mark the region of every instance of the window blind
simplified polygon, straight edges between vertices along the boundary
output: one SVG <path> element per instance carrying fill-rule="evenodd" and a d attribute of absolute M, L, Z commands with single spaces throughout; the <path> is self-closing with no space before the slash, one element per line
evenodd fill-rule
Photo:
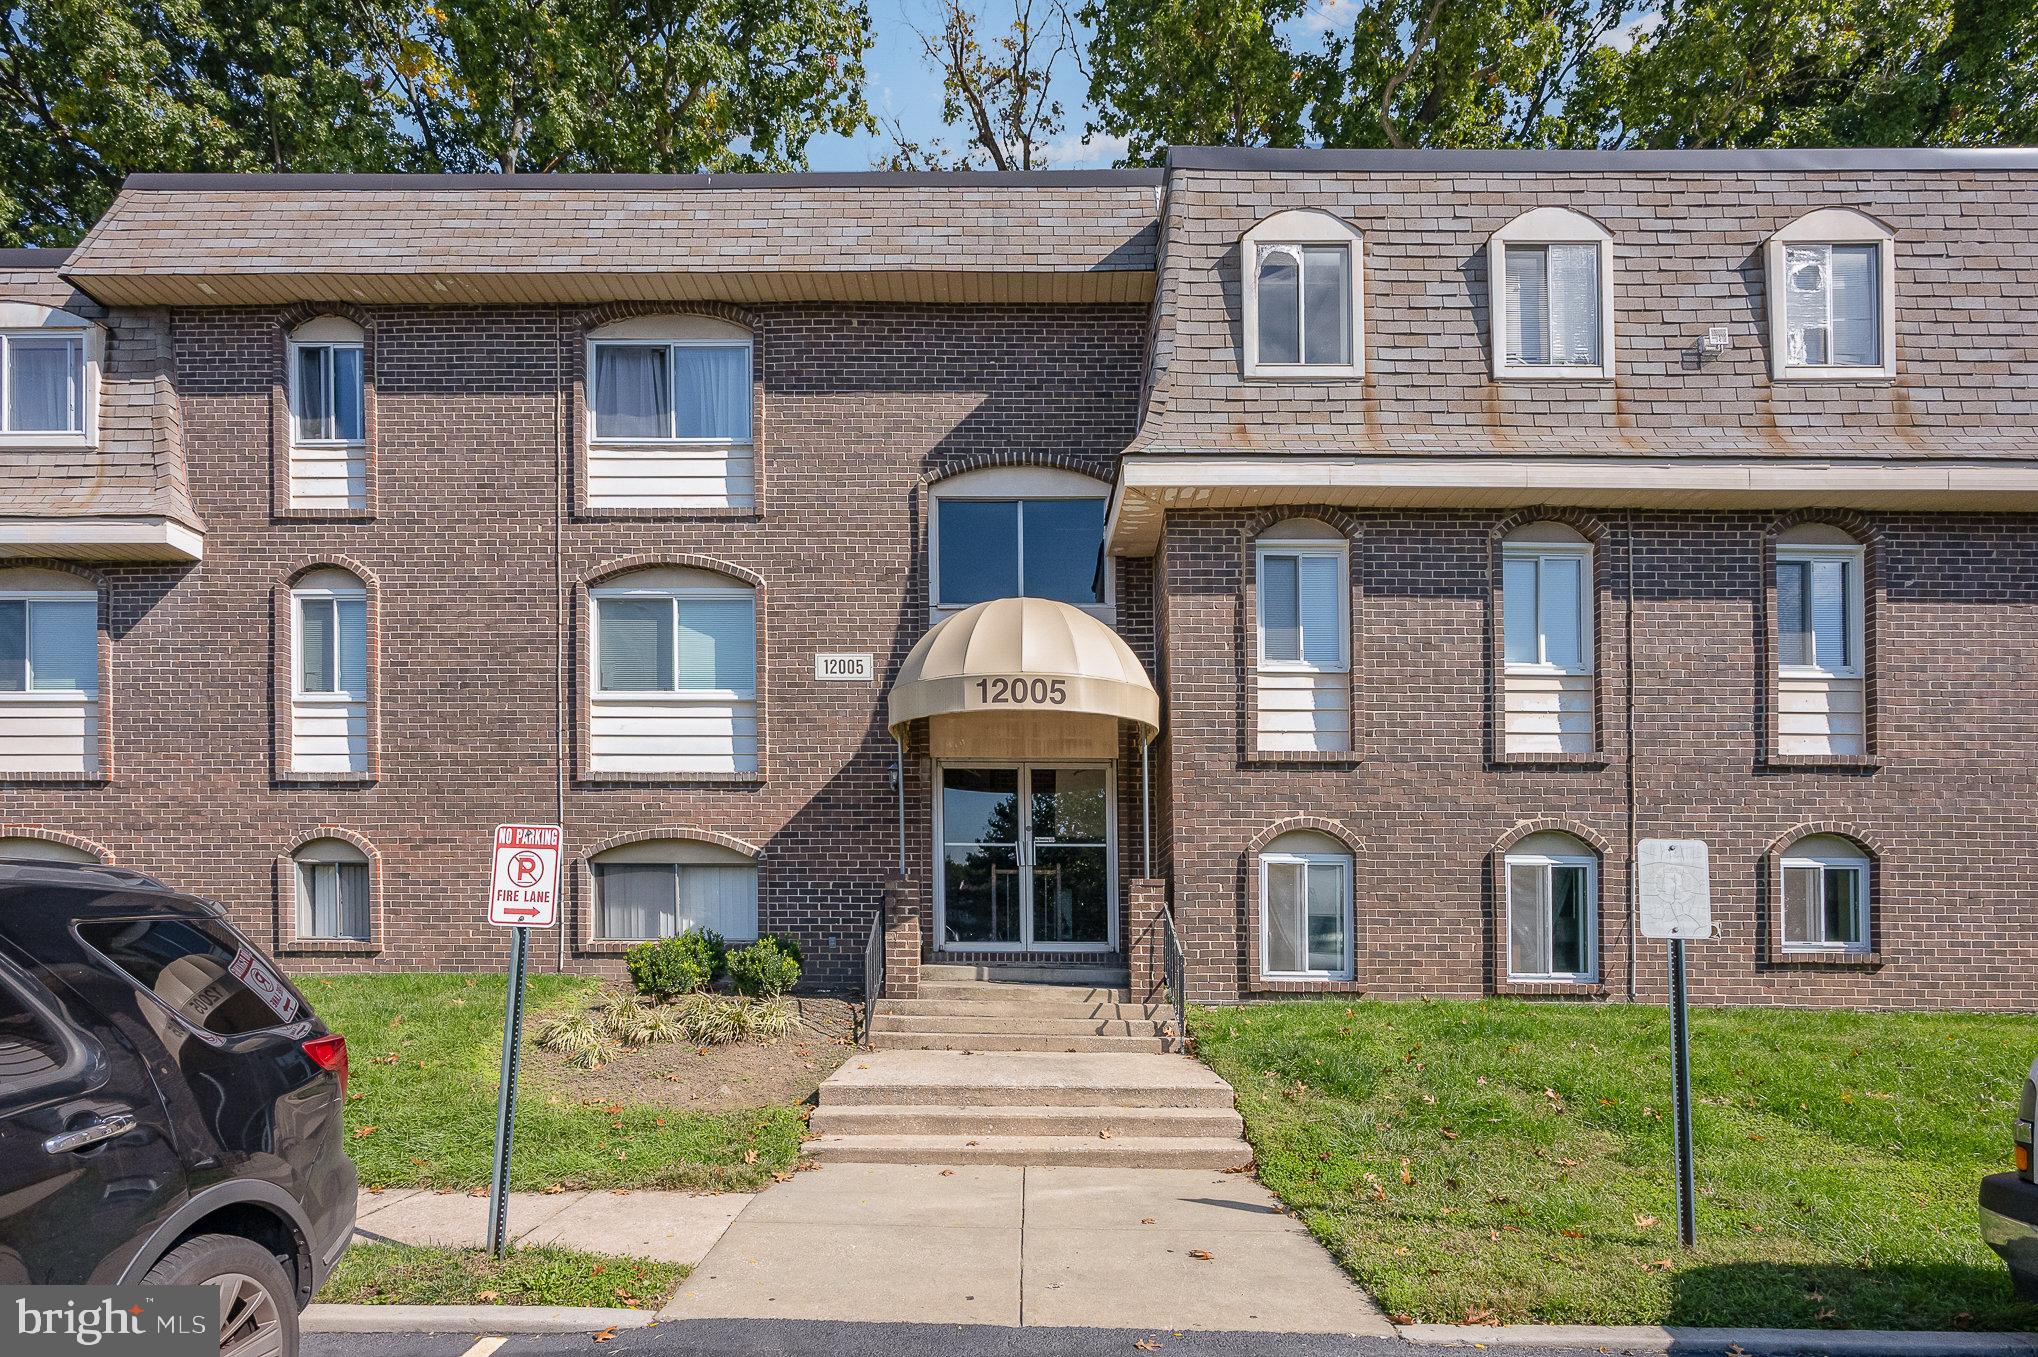
<path fill-rule="evenodd" d="M 0 599 L 0 691 L 23 691 L 27 684 L 28 640 L 27 602 L 17 599 Z"/>
<path fill-rule="evenodd" d="M 33 601 L 28 606 L 29 671 L 35 691 L 96 692 L 98 663 L 96 604 L 82 601 Z"/>
<path fill-rule="evenodd" d="M 1302 918 L 1306 885 L 1305 864 L 1292 862 L 1266 863 L 1267 897 L 1265 907 L 1265 964 L 1269 972 L 1292 973 L 1305 971 L 1305 931 Z"/>
<path fill-rule="evenodd" d="M 1262 247 L 1257 276 L 1258 356 L 1260 362 L 1271 364 L 1294 364 L 1302 361 L 1301 326 L 1302 299 L 1299 260 L 1295 249 L 1285 246 Z"/>
<path fill-rule="evenodd" d="M 1588 244 L 1554 244 L 1547 247 L 1552 362 L 1559 365 L 1593 366 L 1599 364 L 1599 247 Z"/>
<path fill-rule="evenodd" d="M 349 441 L 360 441 L 364 436 L 363 391 L 363 349 L 352 346 L 342 346 L 330 349 L 333 373 L 332 390 L 332 420 L 335 437 Z"/>
<path fill-rule="evenodd" d="M 1346 913 L 1344 897 L 1344 871 L 1335 863 L 1309 863 L 1308 868 L 1308 970 L 1322 972 L 1342 972 L 1345 966 L 1346 944 Z"/>
<path fill-rule="evenodd" d="M 1303 249 L 1303 279 L 1304 363 L 1330 365 L 1349 363 L 1348 314 L 1350 292 L 1349 271 L 1350 251 L 1342 246 L 1317 246 Z"/>
<path fill-rule="evenodd" d="M 673 686 L 673 610 L 670 598 L 612 598 L 599 600 L 599 689 L 606 691 L 669 691 Z"/>
<path fill-rule="evenodd" d="M 1530 556 L 1507 556 L 1503 565 L 1503 623 L 1505 659 L 1511 664 L 1537 664 L 1540 658 L 1538 612 L 1539 573 L 1537 558 Z"/>
<path fill-rule="evenodd" d="M 684 599 L 678 603 L 679 624 L 678 689 L 682 691 L 733 691 L 747 696 L 755 687 L 754 605 L 751 599 Z"/>
<path fill-rule="evenodd" d="M 1508 869 L 1510 942 L 1512 957 L 1511 971 L 1525 975 L 1550 974 L 1549 875 L 1544 865 L 1511 863 Z"/>
<path fill-rule="evenodd" d="M 1539 560 L 1541 580 L 1538 599 L 1541 622 L 1543 662 L 1568 669 L 1578 669 L 1581 659 L 1581 561 L 1573 556 L 1549 556 Z"/>
<path fill-rule="evenodd" d="M 1878 246 L 1871 245 L 1837 245 L 1830 248 L 1830 344 L 1833 364 L 1856 366 L 1875 366 L 1880 362 L 1879 285 Z"/>
<path fill-rule="evenodd" d="M 1833 559 L 1821 559 L 1811 562 L 1810 629 L 1813 645 L 1813 662 L 1822 668 L 1837 671 L 1850 668 L 1849 639 L 1849 590 L 1847 562 Z"/>
<path fill-rule="evenodd" d="M 1303 658 L 1298 590 L 1298 560 L 1295 556 L 1269 554 L 1261 557 L 1260 586 L 1261 653 L 1263 661 L 1294 662 Z"/>
<path fill-rule="evenodd" d="M 1545 364 L 1549 362 L 1549 304 L 1544 251 L 1539 247 L 1510 247 L 1505 250 L 1506 343 L 1509 360 L 1525 364 Z"/>
<path fill-rule="evenodd" d="M 1343 649 L 1338 632 L 1340 562 L 1332 557 L 1314 555 L 1299 557 L 1298 612 L 1301 635 L 1301 657 L 1304 662 L 1321 667 L 1334 667 L 1341 662 Z"/>
<path fill-rule="evenodd" d="M 298 864 L 300 887 L 299 934 L 304 937 L 366 940 L 369 936 L 369 868 L 367 863 L 304 862 Z"/>
<path fill-rule="evenodd" d="M 304 693 L 320 693 L 336 691 L 338 676 L 334 666 L 335 601 L 330 598 L 307 598 L 299 600 L 300 624 L 299 644 L 302 670 L 300 688 Z"/>

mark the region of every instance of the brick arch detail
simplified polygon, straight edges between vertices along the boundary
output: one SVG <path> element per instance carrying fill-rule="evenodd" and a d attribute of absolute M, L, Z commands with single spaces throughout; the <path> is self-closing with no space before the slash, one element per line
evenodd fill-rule
<path fill-rule="evenodd" d="M 1595 549 L 1606 542 L 1607 529 L 1603 519 L 1579 508 L 1558 505 L 1528 506 L 1513 512 L 1498 520 L 1493 526 L 1492 535 L 1496 542 L 1502 542 L 1517 529 L 1541 522 L 1555 522 L 1578 530 Z"/>
<path fill-rule="evenodd" d="M 1273 842 L 1283 835 L 1298 831 L 1313 831 L 1325 834 L 1337 840 L 1356 857 L 1366 851 L 1367 846 L 1364 840 L 1341 822 L 1330 818 L 1312 815 L 1299 815 L 1285 818 L 1262 828 L 1249 843 L 1246 851 L 1249 858 L 1255 858 Z"/>
<path fill-rule="evenodd" d="M 1349 544 L 1357 545 L 1361 532 L 1360 522 L 1344 509 L 1326 505 L 1294 505 L 1261 510 L 1248 519 L 1244 528 L 1248 550 L 1271 528 L 1282 522 L 1298 519 L 1312 519 L 1322 522 L 1343 536 Z"/>
<path fill-rule="evenodd" d="M 1562 817 L 1540 817 L 1520 821 L 1495 841 L 1491 851 L 1496 858 L 1524 839 L 1536 833 L 1555 831 L 1570 834 L 1590 846 L 1603 862 L 1613 853 L 1613 845 L 1606 837 L 1580 822 Z"/>
<path fill-rule="evenodd" d="M 728 834 L 691 825 L 673 825 L 614 834 L 589 847 L 581 856 L 590 860 L 605 852 L 631 844 L 667 840 L 697 841 L 724 847 L 743 854 L 756 861 L 764 858 L 764 849 L 760 846 Z"/>
<path fill-rule="evenodd" d="M 104 594 L 107 587 L 107 580 L 104 574 L 72 560 L 56 558 L 23 557 L 0 560 L 0 572 L 19 569 L 47 570 L 75 576 L 84 584 Z"/>
<path fill-rule="evenodd" d="M 374 573 L 355 558 L 337 553 L 329 553 L 311 557 L 300 558 L 284 577 L 284 588 L 293 590 L 300 580 L 314 571 L 335 568 L 346 570 L 361 580 L 372 607 L 379 592 L 379 582 Z"/>
<path fill-rule="evenodd" d="M 578 311 L 574 316 L 574 331 L 583 340 L 596 329 L 621 321 L 656 315 L 699 316 L 729 321 L 740 325 L 754 334 L 760 329 L 760 320 L 756 313 L 727 302 L 699 300 L 630 300 L 605 303 Z"/>
<path fill-rule="evenodd" d="M 921 487 L 930 488 L 949 480 L 978 471 L 1003 468 L 1032 467 L 1070 471 L 1098 481 L 1101 488 L 1108 490 L 1112 483 L 1111 473 L 1101 470 L 1095 459 L 1064 453 L 1041 451 L 1019 452 L 983 452 L 957 458 L 922 473 L 917 480 Z"/>
<path fill-rule="evenodd" d="M 326 824 L 317 826 L 293 838 L 284 852 L 286 856 L 294 857 L 296 853 L 309 844 L 324 839 L 339 839 L 359 849 L 368 859 L 373 870 L 379 875 L 381 856 L 374 844 L 360 834 L 339 826 Z"/>
<path fill-rule="evenodd" d="M 760 590 L 766 586 L 762 576 L 748 569 L 720 559 L 689 553 L 654 552 L 638 554 L 605 563 L 583 577 L 583 588 L 594 588 L 621 575 L 645 569 L 664 567 L 699 569 L 725 575 Z"/>
<path fill-rule="evenodd" d="M 327 316 L 334 316 L 345 319 L 361 327 L 365 333 L 372 334 L 374 319 L 372 313 L 358 305 L 342 302 L 299 302 L 284 308 L 278 315 L 278 322 L 286 339 L 298 328 L 314 320 Z"/>
<path fill-rule="evenodd" d="M 102 865 L 114 865 L 115 859 L 112 851 L 99 842 L 65 831 L 47 828 L 39 825 L 19 823 L 0 823 L 0 839 L 13 838 L 29 839 L 53 843 L 93 854 Z"/>
<path fill-rule="evenodd" d="M 1854 537 L 1863 545 L 1872 549 L 1880 547 L 1882 535 L 1879 522 L 1860 512 L 1848 509 L 1809 507 L 1789 511 L 1778 515 L 1769 522 L 1765 531 L 1765 541 L 1772 547 L 1776 545 L 1782 534 L 1792 528 L 1807 524 L 1822 524 L 1838 528 Z"/>
<path fill-rule="evenodd" d="M 1801 839 L 1816 835 L 1831 835 L 1847 839 L 1861 847 L 1878 866 L 1886 855 L 1886 847 L 1880 837 L 1863 830 L 1852 822 L 1827 820 L 1802 822 L 1792 826 L 1770 842 L 1763 854 L 1765 859 L 1775 859 Z"/>

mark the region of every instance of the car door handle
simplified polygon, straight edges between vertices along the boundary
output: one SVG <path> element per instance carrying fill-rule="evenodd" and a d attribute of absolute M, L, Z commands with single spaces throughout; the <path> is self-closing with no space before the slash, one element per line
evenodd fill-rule
<path fill-rule="evenodd" d="M 136 1119 L 131 1113 L 123 1111 L 106 1116 L 92 1124 L 49 1137 L 43 1143 L 43 1148 L 50 1154 L 67 1153 L 128 1134 L 136 1128 Z"/>

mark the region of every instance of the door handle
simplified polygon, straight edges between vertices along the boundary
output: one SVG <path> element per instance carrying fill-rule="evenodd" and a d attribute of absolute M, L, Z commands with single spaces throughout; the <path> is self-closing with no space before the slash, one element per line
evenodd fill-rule
<path fill-rule="evenodd" d="M 129 1112 L 123 1111 L 108 1115 L 89 1125 L 55 1135 L 44 1140 L 43 1147 L 49 1154 L 61 1154 L 77 1150 L 125 1135 L 137 1128 L 136 1118 Z"/>

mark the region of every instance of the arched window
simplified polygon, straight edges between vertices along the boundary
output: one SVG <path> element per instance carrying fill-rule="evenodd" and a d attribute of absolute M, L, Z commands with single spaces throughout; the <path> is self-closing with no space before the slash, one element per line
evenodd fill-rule
<path fill-rule="evenodd" d="M 1353 858 L 1347 846 L 1329 834 L 1299 829 L 1276 838 L 1259 853 L 1261 975 L 1277 979 L 1351 979 L 1353 957 Z"/>
<path fill-rule="evenodd" d="M 1598 977 L 1598 856 L 1588 844 L 1570 834 L 1552 831 L 1528 835 L 1506 851 L 1504 863 L 1509 979 L 1518 981 L 1594 983 Z"/>
<path fill-rule="evenodd" d="M 1868 851 L 1852 840 L 1838 835 L 1817 834 L 1798 839 L 1780 856 L 1780 870 L 1784 951 L 1796 953 L 1865 953 L 1872 950 L 1870 909 L 1871 861 Z"/>
<path fill-rule="evenodd" d="M 88 581 L 64 571 L 24 567 L 0 570 L 0 772 L 96 772 L 99 767 L 100 682 L 98 593 Z"/>
<path fill-rule="evenodd" d="M 1776 541 L 1773 587 L 1776 606 L 1775 646 L 1778 690 L 1777 732 L 1779 753 L 1793 755 L 1860 755 L 1866 753 L 1866 553 L 1863 544 L 1838 526 L 1807 522 L 1784 531 Z"/>
<path fill-rule="evenodd" d="M 1041 597 L 1070 603 L 1111 622 L 1113 580 L 1110 562 L 1102 550 L 1109 484 L 1078 472 L 1049 467 L 1013 466 L 966 473 L 936 482 L 931 495 L 929 534 L 930 596 L 934 620 L 973 604 L 1006 597 Z"/>
<path fill-rule="evenodd" d="M 1345 378 L 1363 375 L 1363 239 L 1357 228 L 1329 213 L 1311 209 L 1281 212 L 1258 223 L 1242 238 L 1244 347 L 1245 375 L 1250 378 Z"/>
<path fill-rule="evenodd" d="M 1829 208 L 1806 213 L 1774 234 L 1765 249 L 1772 374 L 1776 380 L 1856 380 L 1894 377 L 1894 332 L 1895 235 L 1887 227 L 1863 213 L 1849 209 Z"/>
<path fill-rule="evenodd" d="M 0 302 L 0 446 L 44 447 L 89 445 L 96 442 L 99 377 L 106 333 L 102 327 L 70 311 L 23 302 Z"/>
<path fill-rule="evenodd" d="M 1314 519 L 1290 519 L 1268 528 L 1255 542 L 1257 748 L 1264 751 L 1346 752 L 1351 748 L 1349 558 L 1347 539 L 1330 525 Z"/>
<path fill-rule="evenodd" d="M 296 882 L 297 938 L 305 939 L 369 941 L 371 930 L 372 865 L 367 855 L 354 844 L 339 838 L 330 837 L 313 840 L 299 847 L 292 856 Z"/>
<path fill-rule="evenodd" d="M 587 343 L 587 494 L 589 507 L 619 509 L 752 507 L 755 502 L 753 422 L 753 345 L 750 331 L 734 322 L 696 314 L 635 317 L 594 330 Z"/>
<path fill-rule="evenodd" d="M 329 567 L 311 571 L 297 579 L 291 590 L 292 648 L 292 719 L 290 742 L 292 772 L 359 773 L 368 771 L 370 687 L 367 590 L 361 579 L 345 569 Z"/>
<path fill-rule="evenodd" d="M 709 570 L 660 566 L 612 578 L 590 589 L 592 680 L 590 747 L 593 768 L 606 771 L 689 773 L 750 773 L 758 767 L 755 591 L 747 583 Z"/>
<path fill-rule="evenodd" d="M 0 836 L 0 861 L 39 861 L 98 865 L 102 860 L 94 853 L 59 841 L 24 835 Z"/>
<path fill-rule="evenodd" d="M 365 333 L 358 324 L 339 316 L 320 316 L 294 329 L 288 341 L 288 390 L 290 417 L 290 506 L 297 509 L 360 509 L 366 506 L 366 436 Z"/>
<path fill-rule="evenodd" d="M 1494 332 L 1494 374 L 1498 379 L 1543 378 L 1596 379 L 1614 375 L 1612 236 L 1597 221 L 1569 209 L 1546 207 L 1527 212 L 1492 234 L 1488 245 L 1489 310 Z"/>
<path fill-rule="evenodd" d="M 1504 662 L 1505 746 L 1508 753 L 1589 753 L 1595 746 L 1594 712 L 1593 551 L 1583 535 L 1562 523 L 1536 522 L 1514 529 L 1502 543 L 1502 627 Z"/>
<path fill-rule="evenodd" d="M 758 935 L 757 863 L 754 858 L 724 845 L 689 839 L 660 839 L 635 842 L 604 851 L 590 860 L 596 895 L 596 938 L 608 941 L 629 941 L 669 937 L 694 927 L 710 929 L 730 941 L 753 941 Z"/>

